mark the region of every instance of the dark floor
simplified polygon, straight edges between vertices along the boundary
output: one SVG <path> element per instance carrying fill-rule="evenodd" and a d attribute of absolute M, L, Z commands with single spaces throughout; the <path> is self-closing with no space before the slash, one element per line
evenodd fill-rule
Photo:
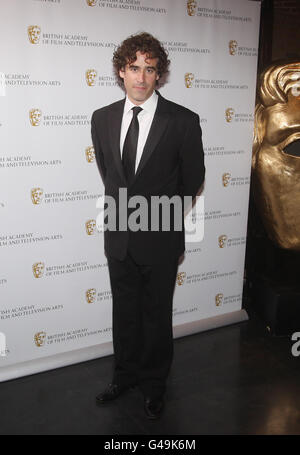
<path fill-rule="evenodd" d="M 159 421 L 148 421 L 144 415 L 142 397 L 138 390 L 132 390 L 110 405 L 100 408 L 96 406 L 94 399 L 96 394 L 102 390 L 110 380 L 113 357 L 108 357 L 15 380 L 0 384 L 0 435 L 54 435 L 58 434 L 107 435 L 234 435 L 246 434 L 273 435 L 300 434 L 300 357 L 293 357 L 291 351 L 292 342 L 289 337 L 276 338 L 269 335 L 262 323 L 253 315 L 248 322 L 221 328 L 176 340 L 174 360 L 169 382 L 165 412 Z"/>

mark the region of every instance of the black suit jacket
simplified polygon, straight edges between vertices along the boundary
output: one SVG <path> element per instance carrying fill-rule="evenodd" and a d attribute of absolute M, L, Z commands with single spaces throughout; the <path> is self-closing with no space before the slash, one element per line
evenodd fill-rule
<path fill-rule="evenodd" d="M 157 92 L 159 97 L 156 111 L 137 171 L 133 183 L 128 187 L 124 174 L 121 160 L 120 145 L 120 133 L 125 99 L 119 101 L 95 111 L 92 117 L 92 136 L 96 159 L 105 187 L 105 194 L 115 198 L 117 210 L 119 209 L 119 188 L 127 188 L 128 198 L 137 195 L 143 196 L 148 203 L 149 208 L 148 215 L 149 226 L 151 227 L 151 212 L 150 208 L 151 196 L 160 197 L 164 195 L 170 198 L 176 195 L 195 197 L 204 179 L 205 172 L 201 130 L 198 115 L 184 107 L 167 100 Z M 184 225 L 180 231 L 174 230 L 174 217 L 171 216 L 170 230 L 165 232 L 160 221 L 159 231 L 116 231 L 106 230 L 104 234 L 104 247 L 107 255 L 120 260 L 124 259 L 128 249 L 138 264 L 154 264 L 178 257 L 184 252 Z M 118 229 L 118 214 L 116 220 Z M 128 210 L 128 215 L 133 211 Z"/>

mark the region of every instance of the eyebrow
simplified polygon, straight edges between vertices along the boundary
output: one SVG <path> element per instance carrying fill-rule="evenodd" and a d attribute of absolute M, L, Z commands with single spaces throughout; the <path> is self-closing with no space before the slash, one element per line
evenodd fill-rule
<path fill-rule="evenodd" d="M 139 66 L 137 65 L 131 64 L 130 63 L 129 68 L 139 68 Z M 153 66 L 149 66 L 151 65 L 145 67 L 148 69 L 150 69 L 148 68 L 155 70 L 157 70 L 157 68 Z"/>

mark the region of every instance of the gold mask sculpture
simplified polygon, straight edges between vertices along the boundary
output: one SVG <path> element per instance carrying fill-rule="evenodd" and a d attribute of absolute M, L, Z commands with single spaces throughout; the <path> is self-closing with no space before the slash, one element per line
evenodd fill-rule
<path fill-rule="evenodd" d="M 264 225 L 271 240 L 281 248 L 289 250 L 300 251 L 300 158 L 299 151 L 300 145 L 300 62 L 273 65 L 263 72 L 258 87 L 258 96 L 259 100 L 255 110 L 255 128 L 252 163 L 252 177 L 254 198 Z M 299 140 L 299 142 L 293 145 L 295 152 L 291 152 L 291 144 Z"/>

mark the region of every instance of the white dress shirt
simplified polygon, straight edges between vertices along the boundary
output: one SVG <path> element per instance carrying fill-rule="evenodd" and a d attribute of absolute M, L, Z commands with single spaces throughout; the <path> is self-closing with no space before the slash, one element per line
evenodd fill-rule
<path fill-rule="evenodd" d="M 139 124 L 139 135 L 138 139 L 136 159 L 135 168 L 136 173 L 143 151 L 150 129 L 153 120 L 157 105 L 158 99 L 158 95 L 154 90 L 153 94 L 142 104 L 138 106 L 143 109 L 137 116 Z M 121 157 L 122 159 L 123 147 L 127 132 L 133 116 L 132 108 L 136 106 L 128 98 L 126 95 L 126 101 L 125 101 L 123 114 L 121 127 L 120 142 Z"/>

